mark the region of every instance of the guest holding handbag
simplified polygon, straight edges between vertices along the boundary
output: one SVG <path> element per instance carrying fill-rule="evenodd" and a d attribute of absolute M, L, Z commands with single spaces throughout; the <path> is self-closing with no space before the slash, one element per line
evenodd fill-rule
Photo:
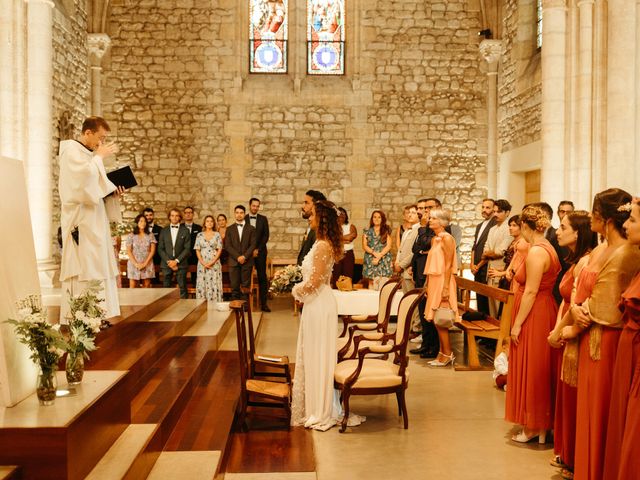
<path fill-rule="evenodd" d="M 424 272 L 427 279 L 426 283 L 427 301 L 425 309 L 425 319 L 429 322 L 435 322 L 438 334 L 440 349 L 436 358 L 428 364 L 434 367 L 443 367 L 453 363 L 455 358 L 451 349 L 449 335 L 449 329 L 457 315 L 457 305 L 456 286 L 454 272 L 458 271 L 455 240 L 452 235 L 445 231 L 450 222 L 450 212 L 440 209 L 430 211 L 429 227 L 435 234 L 431 241 L 431 248 L 428 254 Z"/>

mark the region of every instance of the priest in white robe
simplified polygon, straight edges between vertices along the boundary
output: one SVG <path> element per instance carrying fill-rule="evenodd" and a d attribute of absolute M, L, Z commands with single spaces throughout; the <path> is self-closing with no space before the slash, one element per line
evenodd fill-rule
<path fill-rule="evenodd" d="M 104 168 L 103 159 L 117 152 L 117 145 L 105 142 L 110 129 L 106 121 L 100 117 L 89 117 L 83 123 L 80 140 L 65 140 L 60 143 L 60 162 L 59 191 L 61 203 L 61 224 L 63 245 L 60 278 L 62 285 L 61 310 L 60 319 L 62 324 L 68 323 L 68 307 L 69 295 L 78 295 L 85 291 L 88 281 L 99 280 L 104 284 L 103 296 L 107 319 L 120 314 L 120 310 L 116 280 L 119 270 L 114 254 L 110 231 L 110 221 L 122 221 L 118 196 L 123 192 L 108 179 Z"/>

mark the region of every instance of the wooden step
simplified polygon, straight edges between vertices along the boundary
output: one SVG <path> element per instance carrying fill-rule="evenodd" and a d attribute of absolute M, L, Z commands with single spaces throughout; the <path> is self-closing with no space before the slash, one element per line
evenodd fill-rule
<path fill-rule="evenodd" d="M 216 474 L 221 458 L 221 451 L 188 451 L 186 452 L 162 452 L 158 458 L 152 470 L 146 480 L 186 479 L 193 480 L 212 480 Z"/>
<path fill-rule="evenodd" d="M 21 478 L 20 473 L 20 466 L 8 465 L 6 466 L 0 466 L 0 480 L 18 480 Z"/>

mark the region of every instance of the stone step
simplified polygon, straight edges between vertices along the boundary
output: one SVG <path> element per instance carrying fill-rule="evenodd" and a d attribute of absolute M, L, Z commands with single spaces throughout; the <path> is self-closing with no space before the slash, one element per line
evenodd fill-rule
<path fill-rule="evenodd" d="M 186 479 L 193 480 L 213 480 L 218 470 L 221 459 L 221 451 L 190 451 L 170 452 L 164 451 L 159 456 L 152 470 L 147 478 L 149 480 Z"/>

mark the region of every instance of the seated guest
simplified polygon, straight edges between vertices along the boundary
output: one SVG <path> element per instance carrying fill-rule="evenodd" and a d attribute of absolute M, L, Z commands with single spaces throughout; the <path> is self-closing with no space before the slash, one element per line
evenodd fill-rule
<path fill-rule="evenodd" d="M 429 212 L 429 227 L 434 233 L 431 242 L 431 247 L 428 254 L 424 272 L 427 278 L 426 285 L 427 300 L 425 310 L 425 320 L 433 323 L 436 311 L 440 308 L 451 309 L 457 315 L 458 307 L 457 302 L 455 276 L 458 269 L 457 260 L 455 252 L 455 241 L 452 235 L 444 230 L 450 223 L 450 213 L 441 209 L 434 209 Z M 448 328 L 436 325 L 440 346 L 440 350 L 435 360 L 429 362 L 429 366 L 443 367 L 453 363 L 455 358 L 451 349 Z"/>
<path fill-rule="evenodd" d="M 161 258 L 161 271 L 163 275 L 163 286 L 167 288 L 171 287 L 173 274 L 176 273 L 176 278 L 180 291 L 180 296 L 183 300 L 187 298 L 187 290 L 186 279 L 188 267 L 188 258 L 191 251 L 190 234 L 187 228 L 180 223 L 182 216 L 180 210 L 173 208 L 169 215 L 170 225 L 160 231 L 158 246 Z"/>
<path fill-rule="evenodd" d="M 196 299 L 200 298 L 218 302 L 222 301 L 222 272 L 220 260 L 222 249 L 222 240 L 220 235 L 216 230 L 215 220 L 211 214 L 204 217 L 203 226 L 203 231 L 198 233 L 195 240 L 195 250 L 198 261 L 198 272 L 196 288 Z"/>
<path fill-rule="evenodd" d="M 507 389 L 508 358 L 509 344 L 509 337 L 505 337 L 502 341 L 502 350 L 500 354 L 498 354 L 494 360 L 494 370 L 492 375 L 496 387 L 504 391 L 508 390 Z"/>
<path fill-rule="evenodd" d="M 217 217 L 217 231 L 220 235 L 223 243 L 223 248 L 220 260 L 221 265 L 225 265 L 228 259 L 228 255 L 224 247 L 224 242 L 226 234 L 227 226 L 227 216 L 221 213 Z"/>
<path fill-rule="evenodd" d="M 575 477 L 594 480 L 603 478 L 604 457 L 614 365 L 618 344 L 623 325 L 622 316 L 617 304 L 620 297 L 640 268 L 640 250 L 626 240 L 623 225 L 631 214 L 625 207 L 633 198 L 621 189 L 611 188 L 597 194 L 594 198 L 591 217 L 591 229 L 607 240 L 593 251 L 587 264 L 580 273 L 578 284 L 589 282 L 592 286 L 590 295 L 580 304 L 572 305 L 570 311 L 575 324 L 564 328 L 562 334 L 564 338 L 571 338 L 580 330 L 577 370 L 577 400 L 575 462 Z"/>
<path fill-rule="evenodd" d="M 607 431 L 604 471 L 604 480 L 628 479 L 636 477 L 640 471 L 640 310 L 640 272 L 634 278 L 622 295 L 619 307 L 623 313 L 622 320 L 624 326 L 620 338 L 613 372 L 611 402 Z M 629 243 L 637 249 L 640 244 L 640 199 L 635 198 L 632 203 L 631 214 L 623 226 Z"/>
<path fill-rule="evenodd" d="M 505 413 L 506 420 L 522 426 L 521 431 L 512 437 L 512 441 L 525 443 L 535 438 L 545 444 L 546 432 L 553 427 L 553 414 L 552 373 L 556 373 L 555 358 L 547 341 L 549 331 L 553 328 L 557 313 L 557 306 L 553 297 L 552 290 L 561 267 L 555 250 L 544 236 L 544 232 L 549 226 L 549 220 L 541 208 L 528 206 L 524 209 L 520 217 L 522 235 L 531 245 L 527 258 L 517 271 L 514 278 L 520 286 L 515 295 L 512 321 L 509 359 L 508 386 Z"/>
<path fill-rule="evenodd" d="M 357 230 L 355 226 L 349 223 L 349 218 L 346 210 L 342 207 L 338 207 L 339 212 L 338 221 L 341 227 L 343 236 L 342 239 L 343 240 L 344 256 L 337 262 L 334 265 L 331 282 L 332 288 L 335 288 L 335 284 L 338 278 L 343 275 L 353 279 L 355 262 L 354 250 L 354 246 L 353 242 L 357 236 Z"/>
<path fill-rule="evenodd" d="M 135 218 L 133 231 L 126 238 L 128 258 L 127 267 L 127 274 L 129 281 L 129 288 L 136 288 L 141 280 L 145 288 L 151 287 L 151 279 L 155 277 L 155 269 L 153 261 L 157 243 L 153 233 L 148 233 L 148 225 L 145 215 L 139 214 Z"/>
<path fill-rule="evenodd" d="M 370 218 L 369 228 L 364 231 L 362 243 L 364 252 L 363 277 L 369 280 L 373 281 L 373 288 L 377 290 L 385 283 L 388 278 L 392 276 L 392 260 L 391 251 L 392 243 L 391 230 L 386 220 L 386 215 L 380 210 L 375 210 L 372 214 Z"/>
<path fill-rule="evenodd" d="M 562 330 L 572 316 L 567 314 L 572 303 L 581 303 L 591 293 L 585 290 L 584 285 L 574 286 L 583 268 L 587 264 L 591 251 L 597 246 L 597 235 L 591 231 L 589 213 L 585 211 L 577 211 L 563 216 L 560 226 L 557 230 L 557 239 L 560 246 L 566 248 L 570 253 L 566 260 L 571 265 L 560 282 L 560 292 L 563 298 L 554 329 L 549 336 L 549 342 L 553 347 L 562 348 L 563 361 L 557 363 L 560 368 L 557 378 L 554 427 L 554 450 L 555 456 L 551 463 L 556 466 L 563 468 L 563 478 L 573 476 L 575 442 L 577 387 L 577 353 L 578 345 L 576 339 L 568 341 L 561 340 Z"/>

